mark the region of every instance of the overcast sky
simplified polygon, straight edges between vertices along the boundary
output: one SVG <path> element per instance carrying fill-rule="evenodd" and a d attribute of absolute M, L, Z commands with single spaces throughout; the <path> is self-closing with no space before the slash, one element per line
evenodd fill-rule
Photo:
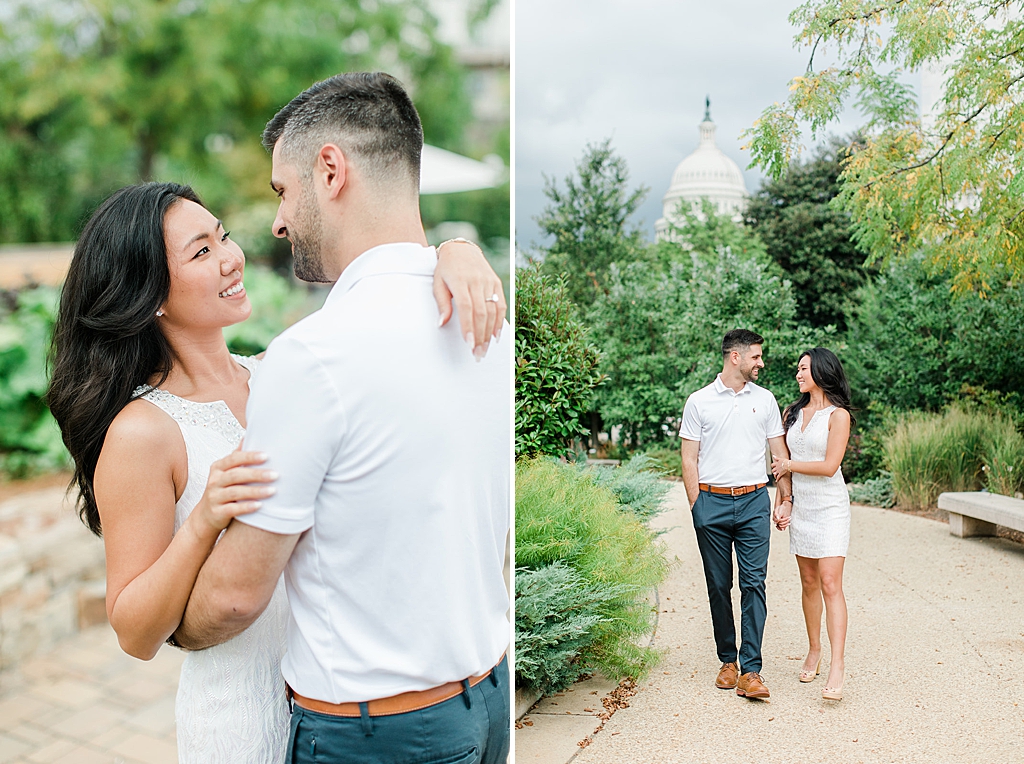
<path fill-rule="evenodd" d="M 545 243 L 534 219 L 544 208 L 543 174 L 564 180 L 587 145 L 611 137 L 614 150 L 628 163 L 632 187 L 642 184 L 652 189 L 637 216 L 651 240 L 675 166 L 697 147 L 706 94 L 710 95 L 712 120 L 717 124 L 717 145 L 743 169 L 750 194 L 760 188 L 761 172 L 746 169 L 750 159 L 739 137 L 769 103 L 786 99 L 789 80 L 805 70 L 808 52 L 793 46 L 795 30 L 786 19 L 799 0 L 517 0 L 515 6 L 515 222 L 518 247 Z M 848 113 L 836 131 L 843 134 L 858 125 L 859 113 Z"/>

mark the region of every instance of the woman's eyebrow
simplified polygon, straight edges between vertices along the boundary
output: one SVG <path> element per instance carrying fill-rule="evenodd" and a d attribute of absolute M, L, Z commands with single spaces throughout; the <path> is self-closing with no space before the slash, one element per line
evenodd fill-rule
<path fill-rule="evenodd" d="M 184 245 L 183 249 L 187 249 L 194 243 L 202 239 L 211 237 L 218 230 L 222 227 L 222 220 L 218 219 L 213 233 L 207 232 L 199 233 L 194 236 Z"/>

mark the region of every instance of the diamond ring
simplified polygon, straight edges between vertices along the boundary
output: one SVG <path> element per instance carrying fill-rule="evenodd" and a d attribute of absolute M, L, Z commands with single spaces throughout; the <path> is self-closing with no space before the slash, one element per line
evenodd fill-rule
<path fill-rule="evenodd" d="M 487 300 L 488 302 L 492 302 L 496 303 L 500 301 L 500 296 L 496 293 L 490 296 Z"/>

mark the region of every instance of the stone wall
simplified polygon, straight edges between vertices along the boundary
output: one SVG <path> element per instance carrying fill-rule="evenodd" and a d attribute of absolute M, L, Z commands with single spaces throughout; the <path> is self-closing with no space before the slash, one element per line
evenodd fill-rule
<path fill-rule="evenodd" d="M 105 620 L 104 554 L 102 541 L 91 534 L 80 521 L 62 488 L 53 488 L 17 496 L 0 503 L 0 670 L 13 666 L 31 655 L 46 651 L 58 641 L 84 627 Z"/>

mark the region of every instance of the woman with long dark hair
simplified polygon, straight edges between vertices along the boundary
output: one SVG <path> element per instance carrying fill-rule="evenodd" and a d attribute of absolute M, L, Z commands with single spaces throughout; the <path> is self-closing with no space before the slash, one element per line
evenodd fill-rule
<path fill-rule="evenodd" d="M 844 657 L 847 628 L 847 608 L 842 585 L 843 570 L 850 536 L 850 501 L 841 467 L 848 441 L 852 422 L 849 385 L 839 359 L 828 349 L 817 347 L 803 353 L 799 359 L 796 377 L 801 396 L 785 409 L 782 418 L 791 459 L 773 458 L 772 471 L 776 478 L 792 473 L 793 502 L 791 516 L 777 516 L 777 528 L 789 528 L 791 553 L 796 556 L 801 578 L 803 610 L 809 645 L 799 678 L 801 682 L 812 682 L 819 673 L 822 653 L 821 626 L 823 604 L 831 651 L 828 679 L 822 693 L 823 699 L 841 701 L 845 670 Z"/>
<path fill-rule="evenodd" d="M 250 377 L 260 361 L 230 354 L 221 330 L 246 319 L 252 310 L 243 282 L 245 255 L 190 187 L 171 183 L 150 183 L 121 189 L 104 202 L 88 222 L 76 246 L 62 293 L 53 343 L 49 404 L 74 461 L 79 513 L 91 531 L 104 537 L 107 573 L 106 612 L 124 651 L 148 661 L 176 631 L 202 564 L 231 518 L 257 509 L 261 499 L 273 494 L 274 473 L 259 468 L 265 455 L 237 450 L 243 435 Z M 246 631 L 223 644 L 185 656 L 176 705 L 180 761 L 280 763 L 288 736 L 288 712 L 280 665 L 288 610 L 281 581 L 267 608 Z M 481 256 L 466 258 L 467 244 L 452 243 L 453 252 L 440 255 L 434 282 L 440 305 L 448 291 L 469 292 L 476 306 L 498 281 Z"/>

